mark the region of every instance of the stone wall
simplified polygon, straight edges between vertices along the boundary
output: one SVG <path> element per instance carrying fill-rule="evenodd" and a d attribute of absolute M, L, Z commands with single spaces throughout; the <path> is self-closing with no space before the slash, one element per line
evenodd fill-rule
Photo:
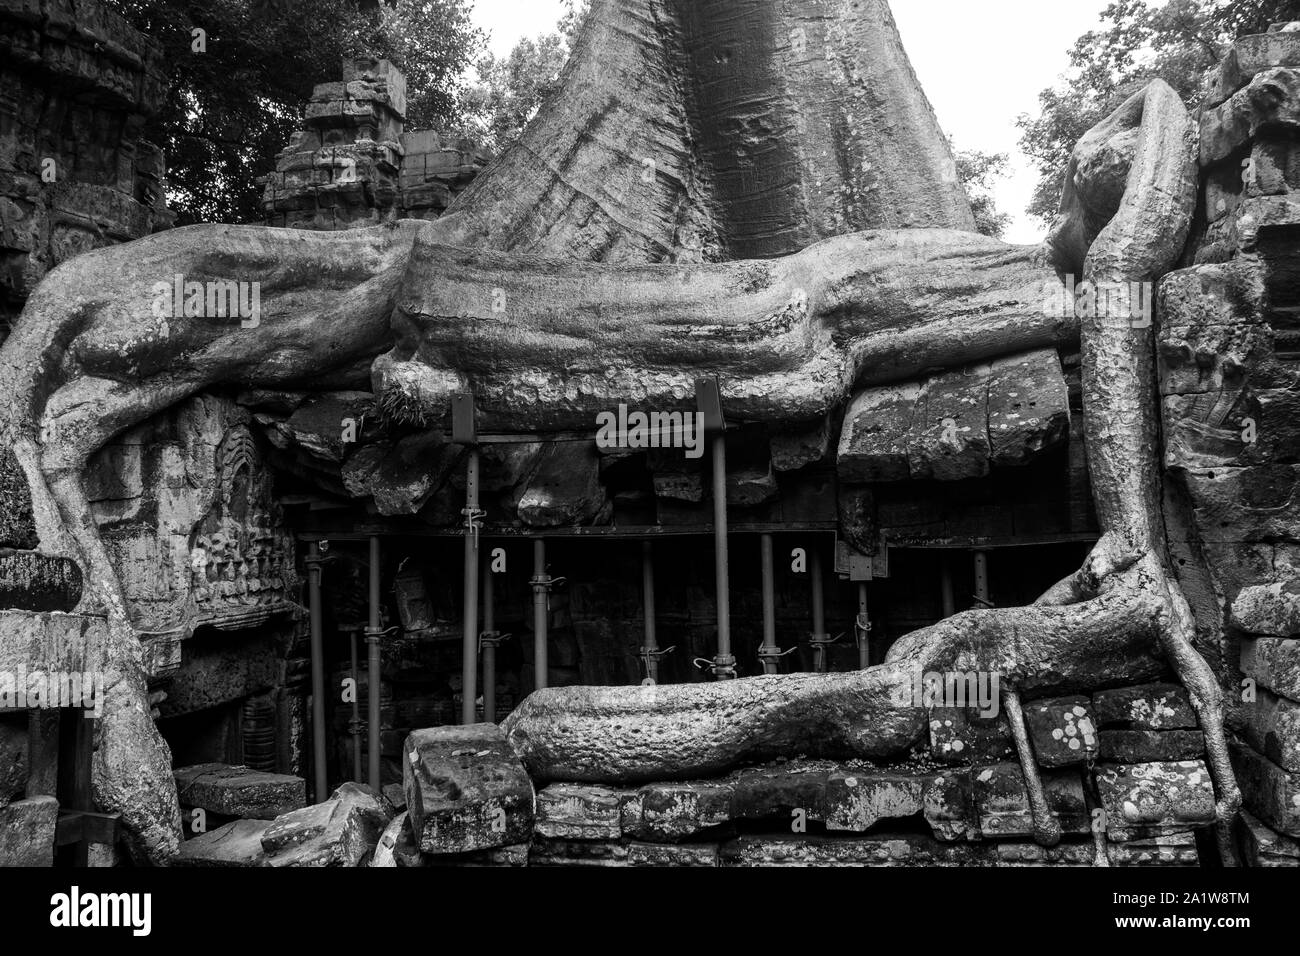
<path fill-rule="evenodd" d="M 1201 193 L 1197 237 L 1190 246 L 1188 267 L 1167 276 L 1161 284 L 1159 358 L 1167 476 L 1167 517 L 1176 568 L 1196 615 L 1200 648 L 1222 674 L 1235 731 L 1234 760 L 1246 803 L 1241 830 L 1248 859 L 1263 866 L 1300 859 L 1300 656 L 1300 349 L 1300 123 L 1300 32 L 1275 32 L 1241 39 L 1225 59 L 1200 122 Z"/>
<path fill-rule="evenodd" d="M 140 139 L 146 119 L 155 112 L 166 90 L 160 48 L 114 13 L 84 0 L 5 0 L 0 3 L 0 194 L 0 337 L 5 336 L 30 292 L 51 268 L 83 251 L 140 237 L 172 224 L 164 194 L 164 160 L 160 150 Z"/>
<path fill-rule="evenodd" d="M 386 60 L 352 59 L 343 62 L 343 81 L 316 85 L 304 119 L 304 129 L 295 133 L 287 147 L 277 156 L 275 171 L 264 179 L 263 205 L 267 225 L 318 230 L 347 229 L 400 218 L 437 219 L 489 161 L 467 141 L 450 138 L 435 131 L 405 132 L 405 77 Z"/>

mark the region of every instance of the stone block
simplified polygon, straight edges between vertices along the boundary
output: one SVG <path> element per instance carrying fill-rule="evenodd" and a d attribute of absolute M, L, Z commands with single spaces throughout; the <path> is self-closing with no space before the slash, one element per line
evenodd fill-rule
<path fill-rule="evenodd" d="M 845 415 L 837 456 L 837 471 L 842 482 L 863 483 L 903 480 L 910 477 L 908 446 L 912 420 L 921 390 L 921 383 L 911 383 L 867 389 L 854 397 Z"/>
<path fill-rule="evenodd" d="M 404 789 L 413 827 L 418 836 L 422 852 L 433 854 L 464 853 L 527 842 L 532 834 L 534 817 L 534 796 L 532 784 L 524 768 L 496 724 L 478 724 L 466 726 L 450 726 L 414 731 L 407 739 L 403 749 Z"/>
<path fill-rule="evenodd" d="M 621 810 L 627 794 L 610 788 L 592 785 L 555 783 L 537 792 L 534 825 L 535 832 L 543 837 L 559 839 L 616 840 L 621 836 Z"/>
<path fill-rule="evenodd" d="M 943 843 L 922 835 L 907 834 L 873 837 L 849 837 L 785 835 L 781 836 L 745 836 L 723 843 L 720 852 L 720 864 L 725 867 L 816 866 L 820 867 L 871 866 L 968 866 L 990 861 L 990 851 L 977 845 Z"/>
<path fill-rule="evenodd" d="M 1096 757 L 1098 750 L 1097 730 L 1090 712 L 1091 702 L 1087 697 L 1074 696 L 1027 702 L 1024 706 L 1026 724 L 1038 763 L 1045 767 L 1058 767 L 1090 762 Z"/>
<path fill-rule="evenodd" d="M 1097 726 L 1102 729 L 1110 728 L 1144 730 L 1192 729 L 1198 727 L 1198 722 L 1186 690 L 1179 685 L 1170 683 L 1154 683 L 1097 692 L 1092 697 L 1092 715 Z"/>
<path fill-rule="evenodd" d="M 732 786 L 725 783 L 655 783 L 642 787 L 635 798 L 640 808 L 639 821 L 624 821 L 624 832 L 635 839 L 648 842 L 676 842 L 728 823 L 731 819 Z"/>
<path fill-rule="evenodd" d="M 1162 731 L 1140 730 L 1103 730 L 1099 732 L 1099 758 L 1104 761 L 1126 764 L 1168 761 L 1197 760 L 1204 756 L 1205 748 L 1204 735 L 1200 730 L 1184 730 Z"/>
<path fill-rule="evenodd" d="M 0 867 L 52 867 L 54 862 L 55 836 L 59 806 L 57 800 L 51 796 L 39 796 L 28 799 L 15 801 L 0 809 Z"/>
<path fill-rule="evenodd" d="M 1253 867 L 1300 867 L 1300 841 L 1281 835 L 1244 809 L 1238 817 L 1237 828 L 1246 863 Z"/>
<path fill-rule="evenodd" d="M 1300 837 L 1300 774 L 1289 773 L 1250 747 L 1232 741 L 1229 746 L 1234 770 L 1241 788 L 1245 807 L 1266 824 L 1288 837 Z"/>
<path fill-rule="evenodd" d="M 1292 700 L 1300 701 L 1300 639 L 1289 638 L 1268 638 L 1244 638 L 1241 643 L 1241 657 L 1240 664 L 1243 674 L 1256 681 L 1257 685 Z"/>
<path fill-rule="evenodd" d="M 806 820 L 822 821 L 825 817 L 825 790 L 830 770 L 800 767 L 796 764 L 789 767 L 782 766 L 747 769 L 731 777 L 732 793 L 731 816 L 735 820 L 743 819 L 754 820 L 770 818 L 791 820 L 795 811 L 803 811 Z"/>
<path fill-rule="evenodd" d="M 633 867 L 717 867 L 719 863 L 719 846 L 715 844 L 676 844 L 630 843 L 627 848 L 627 865 Z"/>
<path fill-rule="evenodd" d="M 218 763 L 211 763 L 179 769 L 175 773 L 179 800 L 183 806 L 200 808 L 220 816 L 271 820 L 305 806 L 307 785 L 301 777 L 269 773 Z"/>
<path fill-rule="evenodd" d="M 1264 34 L 1250 35 L 1237 38 L 1219 64 L 1206 100 L 1206 107 L 1217 107 L 1248 84 L 1259 73 L 1279 67 L 1300 67 L 1300 34 L 1293 32 L 1269 32 Z"/>
<path fill-rule="evenodd" d="M 929 778 L 925 775 L 870 769 L 866 770 L 838 770 L 829 775 L 825 793 L 825 823 L 828 831 L 866 832 L 883 819 L 899 819 L 921 814 L 924 806 L 924 794 Z"/>
<path fill-rule="evenodd" d="M 1300 578 L 1292 578 L 1285 581 L 1251 586 L 1241 590 L 1232 602 L 1230 621 L 1232 625 L 1249 634 L 1274 637 L 1300 637 Z"/>
<path fill-rule="evenodd" d="M 1245 719 L 1243 730 L 1247 742 L 1255 749 L 1284 770 L 1293 773 L 1300 773 L 1300 703 L 1276 695 L 1267 690 L 1258 689 L 1254 702 L 1244 705 L 1241 712 Z"/>
<path fill-rule="evenodd" d="M 183 867 L 223 867 L 230 868 L 263 866 L 266 854 L 261 839 L 272 823 L 264 820 L 236 820 L 210 832 L 199 835 L 182 843 L 179 853 L 172 865 Z"/>
<path fill-rule="evenodd" d="M 534 841 L 530 850 L 529 861 L 531 866 L 548 867 L 558 866 L 569 867 L 623 867 L 628 865 L 629 846 L 622 842 L 576 841 L 542 838 Z"/>
<path fill-rule="evenodd" d="M 995 839 L 1030 836 L 1034 833 L 1033 820 L 1020 764 L 1007 762 L 972 769 L 974 801 L 979 815 L 979 829 L 985 838 Z M 1059 820 L 1063 833 L 1090 833 L 1090 816 L 1086 807 L 1082 785 L 1078 772 L 1066 771 L 1048 771 L 1041 775 L 1050 813 Z"/>
<path fill-rule="evenodd" d="M 930 708 L 928 723 L 931 755 L 937 760 L 947 763 L 996 762 L 1015 755 L 1014 743 L 1004 716 L 984 717 L 977 712 L 962 708 Z"/>
<path fill-rule="evenodd" d="M 352 867 L 364 865 L 369 861 L 390 821 L 390 810 L 379 795 L 366 786 L 346 782 L 324 803 L 297 810 L 276 819 L 263 833 L 262 843 L 267 855 L 267 865 L 274 867 Z"/>
<path fill-rule="evenodd" d="M 1103 810 L 1108 838 L 1115 842 L 1125 842 L 1211 824 L 1214 820 L 1214 794 L 1209 773 L 1203 760 L 1158 762 L 1108 767 L 1097 771 L 1096 779 Z"/>

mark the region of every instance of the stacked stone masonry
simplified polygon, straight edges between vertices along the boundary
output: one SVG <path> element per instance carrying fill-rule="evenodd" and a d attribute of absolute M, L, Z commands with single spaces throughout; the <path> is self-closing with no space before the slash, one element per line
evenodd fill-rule
<path fill-rule="evenodd" d="M 1248 862 L 1264 866 L 1297 865 L 1294 838 L 1300 835 L 1300 528 L 1296 520 L 1300 473 L 1300 347 L 1300 62 L 1300 32 L 1280 31 L 1239 39 L 1222 65 L 1200 118 L 1201 195 L 1197 229 L 1184 268 L 1165 277 L 1158 292 L 1161 321 L 1158 353 L 1169 488 L 1167 515 L 1180 576 L 1197 617 L 1198 636 L 1207 655 L 1220 662 L 1236 738 L 1231 751 L 1247 808 L 1238 829 Z"/>
<path fill-rule="evenodd" d="M 267 225 L 314 230 L 348 229 L 396 219 L 437 219 L 489 160 L 466 141 L 450 138 L 434 131 L 405 132 L 406 109 L 405 78 L 389 61 L 363 58 L 344 60 L 342 81 L 317 85 L 306 111 L 304 129 L 295 133 L 287 147 L 277 156 L 275 171 L 264 180 L 263 206 Z"/>
<path fill-rule="evenodd" d="M 0 5 L 0 151 L 0 338 L 7 333 L 27 297 L 48 271 L 80 252 L 141 237 L 172 223 L 164 195 L 164 159 L 159 149 L 140 139 L 146 120 L 157 110 L 166 87 L 160 48 L 104 6 L 66 0 L 4 0 Z"/>

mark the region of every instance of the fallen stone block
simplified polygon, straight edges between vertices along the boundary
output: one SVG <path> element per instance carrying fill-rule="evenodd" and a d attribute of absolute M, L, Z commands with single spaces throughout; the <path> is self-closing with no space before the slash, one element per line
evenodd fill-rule
<path fill-rule="evenodd" d="M 175 770 L 179 802 L 182 806 L 198 808 L 220 816 L 252 819 L 273 820 L 291 811 L 306 806 L 306 782 L 300 777 L 251 770 L 247 767 L 210 763 Z"/>
<path fill-rule="evenodd" d="M 1245 638 L 1241 644 L 1241 670 L 1248 677 L 1256 681 L 1257 685 L 1292 700 L 1300 701 L 1300 640 L 1277 638 Z"/>
<path fill-rule="evenodd" d="M 621 812 L 627 794 L 607 787 L 566 783 L 550 784 L 537 793 L 534 822 L 534 832 L 544 837 L 561 839 L 616 840 L 622 835 Z"/>
<path fill-rule="evenodd" d="M 529 842 L 534 822 L 534 794 L 531 780 L 497 724 L 484 724 L 450 726 L 414 731 L 404 743 L 404 786 L 408 811 L 423 852 L 431 854 L 463 853 Z"/>
<path fill-rule="evenodd" d="M 825 790 L 826 826 L 828 831 L 866 832 L 881 820 L 911 817 L 922 813 L 924 793 L 929 779 L 926 775 L 873 770 L 859 771 L 847 770 L 830 773 Z"/>
<path fill-rule="evenodd" d="M 719 846 L 715 844 L 676 844 L 630 843 L 627 849 L 627 865 L 634 867 L 715 867 L 719 865 Z"/>
<path fill-rule="evenodd" d="M 267 854 L 266 865 L 274 867 L 353 867 L 365 864 L 373 853 L 390 821 L 388 809 L 381 797 L 368 787 L 354 783 L 344 783 L 326 802 L 297 810 L 277 818 L 263 833 L 262 844 Z"/>
<path fill-rule="evenodd" d="M 1090 699 L 1080 696 L 1068 697 L 1028 702 L 1024 705 L 1026 723 L 1038 764 L 1047 767 L 1059 767 L 1092 761 L 1098 753 L 1098 736 L 1090 711 Z"/>
<path fill-rule="evenodd" d="M 377 843 L 369 865 L 373 868 L 421 867 L 426 864 L 410 823 L 410 814 L 404 811 L 397 814 L 388 824 Z"/>
<path fill-rule="evenodd" d="M 1149 730 L 1190 729 L 1199 727 L 1195 712 L 1185 689 L 1176 684 L 1156 683 L 1094 693 L 1092 700 L 1092 716 L 1098 728 L 1111 728 Z"/>
<path fill-rule="evenodd" d="M 262 842 L 262 837 L 271 824 L 264 820 L 236 820 L 219 828 L 197 836 L 182 843 L 178 854 L 172 865 L 184 867 L 254 867 L 264 865 L 266 854 Z"/>
<path fill-rule="evenodd" d="M 1244 805 L 1259 819 L 1282 834 L 1292 837 L 1300 837 L 1300 774 L 1289 773 L 1248 746 L 1233 742 L 1229 745 L 1234 771 L 1243 794 Z"/>
<path fill-rule="evenodd" d="M 1266 690 L 1257 690 L 1255 702 L 1242 708 L 1245 717 L 1244 736 L 1250 745 L 1284 770 L 1293 773 L 1300 773 L 1300 704 L 1283 697 L 1279 697 Z"/>
<path fill-rule="evenodd" d="M 641 788 L 637 797 L 640 807 L 640 817 L 630 829 L 625 826 L 626 834 L 635 839 L 650 842 L 677 842 L 731 821 L 732 786 L 724 783 L 655 783 Z"/>
<path fill-rule="evenodd" d="M 54 862 L 55 838 L 59 805 L 56 799 L 50 796 L 39 796 L 28 799 L 15 801 L 0 809 L 0 867 L 52 867 Z"/>
<path fill-rule="evenodd" d="M 1291 579 L 1286 581 L 1252 586 L 1242 589 L 1232 603 L 1230 620 L 1232 624 L 1248 634 L 1286 638 L 1300 636 L 1300 579 Z"/>
<path fill-rule="evenodd" d="M 1214 823 L 1214 793 L 1208 769 L 1203 761 L 1196 761 L 1158 762 L 1104 768 L 1097 772 L 1096 781 L 1102 806 L 1107 837 L 1114 843 L 1164 835 Z"/>
<path fill-rule="evenodd" d="M 1161 731 L 1139 730 L 1101 730 L 1099 734 L 1099 758 L 1104 761 L 1124 764 L 1201 759 L 1205 751 L 1204 734 L 1198 730 L 1179 730 Z"/>
<path fill-rule="evenodd" d="M 974 800 L 979 814 L 979 829 L 983 836 L 992 839 L 1034 835 L 1033 819 L 1021 769 L 1018 763 L 1002 763 L 972 770 Z M 1087 809 L 1081 779 L 1076 771 L 1047 771 L 1042 777 L 1049 810 L 1060 823 L 1063 834 L 1090 833 L 1090 816 Z"/>
<path fill-rule="evenodd" d="M 1278 833 L 1247 811 L 1243 810 L 1238 817 L 1238 831 L 1247 864 L 1256 867 L 1300 867 L 1300 842 Z"/>

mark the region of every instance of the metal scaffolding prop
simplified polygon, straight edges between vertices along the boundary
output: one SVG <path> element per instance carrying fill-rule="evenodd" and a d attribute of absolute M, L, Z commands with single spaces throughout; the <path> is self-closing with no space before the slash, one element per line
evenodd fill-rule
<path fill-rule="evenodd" d="M 453 398 L 453 442 L 467 447 L 466 491 L 464 546 L 464 585 L 462 607 L 463 624 L 462 645 L 462 725 L 476 723 L 477 683 L 479 572 L 478 540 L 481 520 L 484 515 L 479 501 L 480 455 L 477 438 L 474 397 L 468 394 L 458 394 Z"/>
<path fill-rule="evenodd" d="M 381 703 L 380 699 L 382 682 L 381 641 L 384 631 L 381 618 L 381 563 L 380 540 L 378 536 L 371 536 L 369 542 L 368 582 L 369 586 L 368 623 L 364 633 L 368 651 L 368 674 L 367 678 L 368 694 L 368 783 L 378 793 L 380 786 L 380 749 Z"/>
<path fill-rule="evenodd" d="M 675 649 L 675 645 L 665 649 L 659 647 L 656 628 L 655 591 L 655 584 L 653 554 L 653 542 L 646 540 L 641 543 L 642 559 L 642 581 L 644 628 L 644 641 L 640 651 L 640 657 L 645 670 L 646 678 L 650 683 L 658 683 L 660 678 L 660 660 Z"/>
<path fill-rule="evenodd" d="M 328 543 L 321 540 L 311 547 L 305 560 L 308 572 L 308 585 L 310 648 L 312 667 L 312 733 L 313 751 L 314 797 L 317 802 L 325 800 L 327 794 L 325 716 L 325 686 L 321 599 L 322 567 Z"/>
<path fill-rule="evenodd" d="M 712 495 L 714 514 L 716 603 L 717 607 L 717 649 L 712 662 L 705 661 L 715 678 L 722 680 L 737 677 L 736 660 L 732 652 L 730 619 L 728 533 L 726 483 L 726 426 L 722 408 L 719 384 L 716 378 L 696 380 L 697 405 L 712 451 Z"/>
<path fill-rule="evenodd" d="M 494 582 L 489 557 L 485 559 L 482 581 L 483 609 L 483 630 L 478 641 L 482 656 L 482 667 L 484 710 L 484 722 L 496 723 L 496 651 L 500 644 L 511 636 L 495 630 Z"/>

